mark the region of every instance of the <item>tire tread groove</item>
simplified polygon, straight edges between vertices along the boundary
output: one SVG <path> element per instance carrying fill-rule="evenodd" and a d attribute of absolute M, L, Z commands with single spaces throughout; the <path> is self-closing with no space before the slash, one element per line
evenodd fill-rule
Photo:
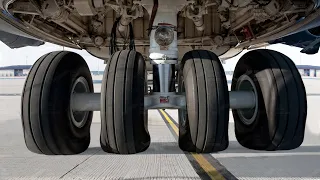
<path fill-rule="evenodd" d="M 35 75 L 37 74 L 38 70 L 46 57 L 50 54 L 49 53 L 41 57 L 38 67 L 35 69 L 33 70 L 35 71 L 33 77 L 30 76 L 30 78 L 32 78 L 30 86 L 30 89 L 28 95 L 29 101 L 31 98 L 31 92 L 33 88 L 32 88 L 34 80 Z M 41 153 L 45 153 L 38 147 L 40 146 L 36 143 L 33 132 L 30 119 L 31 119 L 30 116 L 30 105 L 27 101 L 28 106 L 28 110 L 27 110 L 28 115 L 27 119 L 28 117 L 28 124 L 30 129 L 30 133 L 32 137 L 32 139 L 34 143 L 38 149 Z M 26 84 L 26 86 L 28 82 L 27 81 L 29 80 L 27 77 Z M 25 93 L 25 89 L 24 91 L 23 95 Z M 31 73 L 30 71 L 29 75 Z M 24 98 L 24 95 L 23 96 Z M 23 107 L 23 104 L 22 105 Z"/>

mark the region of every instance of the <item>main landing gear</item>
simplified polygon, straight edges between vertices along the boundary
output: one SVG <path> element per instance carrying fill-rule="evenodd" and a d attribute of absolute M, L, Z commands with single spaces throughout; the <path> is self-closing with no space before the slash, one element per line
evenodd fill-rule
<path fill-rule="evenodd" d="M 110 153 L 129 154 L 141 152 L 147 149 L 150 144 L 150 136 L 148 130 L 148 109 L 179 109 L 179 147 L 185 151 L 201 153 L 208 153 L 225 150 L 228 146 L 228 132 L 229 108 L 234 116 L 236 137 L 240 144 L 247 148 L 261 150 L 272 150 L 293 149 L 299 147 L 303 141 L 307 110 L 306 95 L 305 89 L 299 73 L 293 62 L 283 54 L 266 49 L 250 51 L 240 59 L 235 69 L 230 93 L 228 90 L 226 76 L 219 58 L 212 52 L 204 50 L 192 50 L 184 55 L 180 64 L 180 69 L 176 70 L 178 62 L 177 27 L 176 8 L 169 9 L 159 8 L 157 14 L 153 20 L 150 36 L 149 62 L 153 67 L 153 90 L 148 94 L 145 61 L 141 53 L 131 50 L 123 50 L 114 53 L 108 62 L 103 77 L 101 93 L 93 93 L 93 84 L 89 69 L 85 61 L 77 54 L 70 52 L 54 52 L 44 55 L 35 63 L 27 77 L 22 97 L 22 119 L 25 141 L 29 150 L 36 153 L 48 154 L 75 154 L 83 152 L 88 148 L 90 141 L 90 127 L 92 119 L 92 111 L 101 111 L 101 126 L 100 143 L 103 150 Z M 174 88 L 178 82 L 178 92 Z"/>

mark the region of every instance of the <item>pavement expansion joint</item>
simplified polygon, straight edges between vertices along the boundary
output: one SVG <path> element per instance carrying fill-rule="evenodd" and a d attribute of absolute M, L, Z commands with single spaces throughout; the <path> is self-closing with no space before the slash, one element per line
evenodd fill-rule
<path fill-rule="evenodd" d="M 84 163 L 89 159 L 95 155 L 100 151 L 103 151 L 101 150 L 97 150 L 96 152 L 91 154 L 90 156 L 86 158 L 81 162 L 77 164 L 72 168 L 60 177 L 58 178 L 61 179 L 62 179 L 71 172 L 75 169 L 80 165 Z"/>

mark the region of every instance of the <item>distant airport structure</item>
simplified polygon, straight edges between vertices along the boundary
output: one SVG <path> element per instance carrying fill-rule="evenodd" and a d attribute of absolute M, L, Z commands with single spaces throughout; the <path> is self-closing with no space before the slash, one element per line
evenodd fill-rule
<path fill-rule="evenodd" d="M 296 65 L 296 67 L 297 67 L 299 71 L 302 76 L 316 77 L 320 77 L 320 66 L 303 65 L 302 65 Z"/>
<path fill-rule="evenodd" d="M 12 65 L 14 66 L 10 66 L 0 67 L 0 77 L 15 77 L 26 76 L 29 72 L 31 68 L 31 65 Z"/>
<path fill-rule="evenodd" d="M 8 66 L 0 67 L 0 77 L 16 77 L 27 76 L 32 66 L 30 65 L 11 65 L 13 66 Z M 103 75 L 103 71 L 91 71 L 92 75 Z"/>
<path fill-rule="evenodd" d="M 0 77 L 16 77 L 27 76 L 32 66 L 30 65 L 12 65 L 14 66 L 10 66 L 0 67 Z M 302 76 L 316 77 L 320 77 L 320 66 L 302 65 L 298 65 L 295 67 L 297 67 L 299 71 Z M 103 75 L 103 71 L 91 71 L 92 75 Z M 226 71 L 226 75 L 232 75 L 233 73 L 233 71 Z"/>

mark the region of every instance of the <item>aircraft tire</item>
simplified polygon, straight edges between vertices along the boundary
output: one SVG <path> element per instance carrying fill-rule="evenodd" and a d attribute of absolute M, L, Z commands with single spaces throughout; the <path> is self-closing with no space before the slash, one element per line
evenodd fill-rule
<path fill-rule="evenodd" d="M 232 91 L 243 90 L 239 87 L 245 87 L 244 83 L 252 82 L 258 102 L 256 107 L 257 111 L 254 114 L 252 109 L 246 110 L 233 109 L 232 111 L 235 123 L 235 132 L 237 140 L 241 145 L 250 149 L 275 151 L 273 150 L 287 150 L 299 147 L 303 141 L 307 111 L 307 104 L 305 88 L 301 76 L 292 60 L 280 53 L 272 50 L 262 49 L 249 51 L 238 61 L 234 73 L 231 87 Z M 243 77 L 247 77 L 248 81 L 242 81 Z M 246 123 L 248 119 L 253 120 L 249 123 Z"/>
<path fill-rule="evenodd" d="M 179 109 L 179 146 L 183 151 L 202 153 L 208 153 L 225 150 L 229 145 L 228 138 L 229 103 L 229 97 L 226 77 L 221 63 L 218 57 L 212 52 L 204 50 L 194 50 L 186 53 L 183 58 L 181 64 L 181 68 L 178 74 L 178 88 L 180 93 L 185 93 L 186 97 L 186 109 Z"/>
<path fill-rule="evenodd" d="M 21 100 L 21 115 L 25 142 L 28 149 L 35 153 L 50 155 L 62 155 L 77 154 L 83 152 L 88 148 L 90 141 L 90 129 L 92 118 L 92 112 L 85 112 L 77 117 L 82 118 L 81 127 L 77 127 L 73 123 L 72 117 L 76 117 L 70 109 L 70 98 L 74 83 L 80 78 L 86 87 L 85 92 L 93 92 L 93 85 L 90 71 L 84 59 L 76 53 L 64 51 L 58 51 L 49 53 L 39 58 L 32 67 L 25 82 Z"/>
<path fill-rule="evenodd" d="M 147 110 L 144 109 L 144 96 L 146 92 L 146 67 L 144 59 L 140 53 L 134 51 L 122 50 L 124 51 L 119 51 L 113 54 L 106 67 L 104 74 L 101 93 L 101 118 L 102 122 L 101 126 L 100 143 L 103 150 L 110 153 L 125 154 L 132 154 L 144 151 L 150 146 L 150 136 L 148 130 Z"/>

